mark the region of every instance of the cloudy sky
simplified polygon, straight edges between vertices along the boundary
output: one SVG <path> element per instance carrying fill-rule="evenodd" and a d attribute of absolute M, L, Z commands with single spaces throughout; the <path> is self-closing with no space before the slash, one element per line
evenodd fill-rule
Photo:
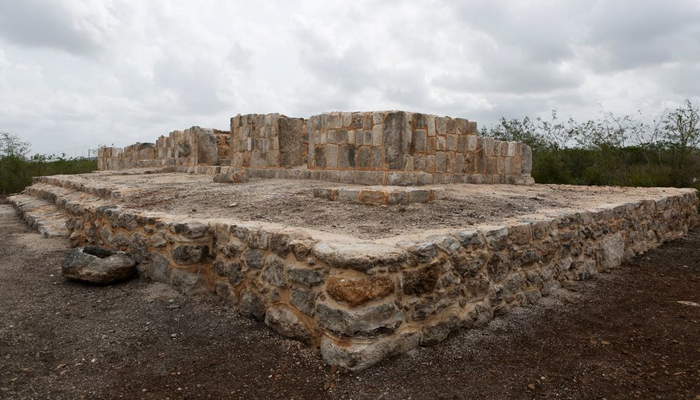
<path fill-rule="evenodd" d="M 685 99 L 700 100 L 700 0 L 520 0 L 516 1 L 396 0 L 198 1 L 146 0 L 0 0 L 0 131 L 12 132 L 31 142 L 34 152 L 79 155 L 100 144 L 122 146 L 138 141 L 154 141 L 159 135 L 196 125 L 228 130 L 229 118 L 237 114 L 279 112 L 294 117 L 329 111 L 396 109 L 464 117 L 486 125 L 504 117 L 545 116 L 553 109 L 579 119 L 598 117 L 601 110 L 624 114 L 640 110 L 650 116 L 678 105 Z"/>

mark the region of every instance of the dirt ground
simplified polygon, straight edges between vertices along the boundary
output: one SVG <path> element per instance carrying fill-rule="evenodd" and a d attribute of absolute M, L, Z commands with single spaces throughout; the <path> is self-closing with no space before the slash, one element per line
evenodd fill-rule
<path fill-rule="evenodd" d="M 0 348 L 0 399 L 413 399 L 700 399 L 700 307 L 692 305 L 700 302 L 700 228 L 684 238 L 624 264 L 619 270 L 561 291 L 530 308 L 522 308 L 480 330 L 460 331 L 435 347 L 416 349 L 362 372 L 350 374 L 335 371 L 322 363 L 318 350 L 274 335 L 262 324 L 238 316 L 222 304 L 203 298 L 185 298 L 164 285 L 137 280 L 110 287 L 90 287 L 62 280 L 59 264 L 69 248 L 66 239 L 44 239 L 21 224 L 9 205 L 0 205 Z"/>
<path fill-rule="evenodd" d="M 255 221 L 281 224 L 293 227 L 304 227 L 325 232 L 347 234 L 363 239 L 377 239 L 432 230 L 464 228 L 470 225 L 501 223 L 506 220 L 549 210 L 574 209 L 578 210 L 595 207 L 607 203 L 617 203 L 655 197 L 675 189 L 594 187 L 551 185 L 517 186 L 507 185 L 431 185 L 440 191 L 439 199 L 429 204 L 413 204 L 406 206 L 369 206 L 321 199 L 313 197 L 313 189 L 317 187 L 353 186 L 316 181 L 284 180 L 256 180 L 243 184 L 215 184 L 208 175 L 171 174 L 129 175 L 110 173 L 101 173 L 70 177 L 93 184 L 129 187 L 124 205 L 131 208 L 165 212 L 195 218 L 228 218 L 244 221 Z"/>

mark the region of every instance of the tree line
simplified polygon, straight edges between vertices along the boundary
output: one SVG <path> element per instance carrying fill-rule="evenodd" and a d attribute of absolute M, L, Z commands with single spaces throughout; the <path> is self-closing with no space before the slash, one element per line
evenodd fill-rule
<path fill-rule="evenodd" d="M 91 172 L 97 170 L 97 160 L 89 158 L 70 158 L 65 155 L 38 155 L 28 156 L 31 148 L 30 143 L 22 140 L 19 136 L 5 132 L 0 132 L 0 195 L 4 195 L 21 192 L 26 186 L 31 185 L 31 179 L 35 176 L 40 176 L 62 174 L 74 174 Z"/>

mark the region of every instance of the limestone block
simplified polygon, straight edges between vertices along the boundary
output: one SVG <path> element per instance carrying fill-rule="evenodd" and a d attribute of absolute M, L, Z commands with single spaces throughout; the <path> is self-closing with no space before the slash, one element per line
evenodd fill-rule
<path fill-rule="evenodd" d="M 318 242 L 313 248 L 312 252 L 317 257 L 327 263 L 332 267 L 354 269 L 362 272 L 366 272 L 376 267 L 400 267 L 402 263 L 406 260 L 406 252 L 392 246 L 370 243 L 355 243 L 351 244 L 335 242 Z"/>
<path fill-rule="evenodd" d="M 358 277 L 347 277 L 335 275 L 328 278 L 326 286 L 326 291 L 330 297 L 339 302 L 345 303 L 352 307 L 356 307 L 372 301 L 384 298 L 394 292 L 395 284 L 393 278 L 386 276 Z"/>
<path fill-rule="evenodd" d="M 437 285 L 440 275 L 441 267 L 439 263 L 435 263 L 413 270 L 407 270 L 402 272 L 403 292 L 405 295 L 419 296 L 433 292 Z"/>
<path fill-rule="evenodd" d="M 265 324 L 281 335 L 308 343 L 310 342 L 312 337 L 310 329 L 306 325 L 289 307 L 282 305 L 276 305 L 278 306 L 273 306 L 266 310 L 265 315 Z"/>
<path fill-rule="evenodd" d="M 419 346 L 420 340 L 420 333 L 412 330 L 407 330 L 394 336 L 385 338 L 369 343 L 362 342 L 358 343 L 352 343 L 349 346 L 344 344 L 340 345 L 334 339 L 324 336 L 321 341 L 321 353 L 323 360 L 327 363 L 347 370 L 354 371 L 365 369 L 377 363 L 383 359 L 391 355 L 404 353 L 411 349 Z"/>
<path fill-rule="evenodd" d="M 355 337 L 371 337 L 390 333 L 396 330 L 403 322 L 403 314 L 392 301 L 364 308 L 349 310 L 334 307 L 329 304 L 322 302 L 317 305 L 316 312 L 316 319 L 323 328 L 340 336 Z"/>

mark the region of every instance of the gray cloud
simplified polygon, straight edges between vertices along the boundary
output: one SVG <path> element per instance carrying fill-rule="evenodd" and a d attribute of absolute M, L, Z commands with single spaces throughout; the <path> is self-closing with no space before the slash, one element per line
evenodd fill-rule
<path fill-rule="evenodd" d="M 95 37 L 91 34 L 90 27 L 80 26 L 80 22 L 65 4 L 58 2 L 51 2 L 36 0 L 5 0 L 0 3 L 0 35 L 15 44 L 22 46 L 55 49 L 77 55 L 84 55 L 98 52 L 101 48 Z"/>
<path fill-rule="evenodd" d="M 700 4 L 695 0 L 520 1 L 494 0 L 451 1 L 447 0 L 358 0 L 349 3 L 316 0 L 256 2 L 243 1 L 129 0 L 5 0 L 0 2 L 0 128 L 31 140 L 36 151 L 45 153 L 101 143 L 124 145 L 137 141 L 154 141 L 159 135 L 194 125 L 227 128 L 230 117 L 238 113 L 277 112 L 300 117 L 331 110 L 399 109 L 465 117 L 486 125 L 500 118 L 546 117 L 553 108 L 563 117 L 596 118 L 601 109 L 624 114 L 642 110 L 651 117 L 667 106 L 681 103 L 684 98 L 699 100 L 700 48 Z"/>

